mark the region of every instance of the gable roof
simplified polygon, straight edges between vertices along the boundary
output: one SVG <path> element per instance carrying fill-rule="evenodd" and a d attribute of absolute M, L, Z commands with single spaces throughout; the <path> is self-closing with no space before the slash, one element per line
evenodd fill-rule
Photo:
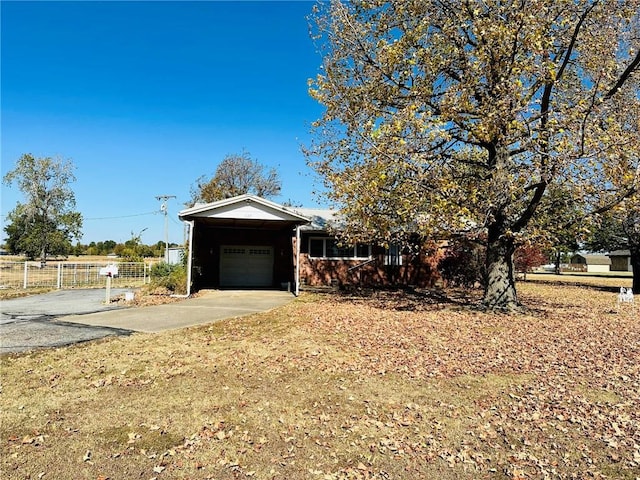
<path fill-rule="evenodd" d="M 282 221 L 291 222 L 295 224 L 308 224 L 310 220 L 306 217 L 286 208 L 281 205 L 251 194 L 246 194 L 210 203 L 197 205 L 193 207 L 180 211 L 178 215 L 181 220 L 207 219 L 210 220 L 235 220 L 258 221 Z"/>
<path fill-rule="evenodd" d="M 585 258 L 586 264 L 591 265 L 611 265 L 611 260 L 608 256 L 599 254 L 584 254 L 578 253 L 571 258 L 580 257 Z"/>
<path fill-rule="evenodd" d="M 610 257 L 626 257 L 630 256 L 630 250 L 626 250 L 622 249 L 624 250 L 619 250 L 613 251 L 607 254 Z"/>

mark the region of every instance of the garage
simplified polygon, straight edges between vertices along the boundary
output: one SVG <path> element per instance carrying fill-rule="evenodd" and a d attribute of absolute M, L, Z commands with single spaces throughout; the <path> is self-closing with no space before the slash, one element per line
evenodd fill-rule
<path fill-rule="evenodd" d="M 273 285 L 273 264 L 274 260 L 273 247 L 269 246 L 256 246 L 222 245 L 220 248 L 220 287 L 269 287 Z"/>
<path fill-rule="evenodd" d="M 298 238 L 300 226 L 309 223 L 309 219 L 286 207 L 250 194 L 246 194 L 206 204 L 200 204 L 180 212 L 178 217 L 189 224 L 188 283 L 188 292 L 194 290 L 218 288 L 280 288 L 284 285 L 293 285 L 296 289 L 299 283 L 297 259 Z"/>

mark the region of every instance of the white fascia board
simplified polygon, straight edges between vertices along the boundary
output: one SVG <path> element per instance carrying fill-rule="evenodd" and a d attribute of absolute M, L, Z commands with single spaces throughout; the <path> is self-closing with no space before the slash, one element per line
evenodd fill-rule
<path fill-rule="evenodd" d="M 294 221 L 304 223 L 308 223 L 309 219 L 305 216 L 289 210 L 281 205 L 256 196 L 247 194 L 218 201 L 203 205 L 199 205 L 179 212 L 179 218 L 183 219 L 196 218 L 225 218 Z"/>

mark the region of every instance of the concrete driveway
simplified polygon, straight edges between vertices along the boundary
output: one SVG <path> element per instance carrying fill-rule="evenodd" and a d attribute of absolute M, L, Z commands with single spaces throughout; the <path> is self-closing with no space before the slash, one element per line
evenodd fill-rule
<path fill-rule="evenodd" d="M 105 304 L 105 289 L 94 290 L 64 290 L 0 302 L 0 353 L 18 352 L 41 348 L 67 345 L 114 335 L 126 335 L 136 332 L 157 332 L 210 323 L 223 319 L 247 315 L 272 309 L 292 301 L 295 297 L 290 292 L 263 290 L 206 291 L 196 298 L 190 298 L 171 304 L 143 307 L 115 307 Z M 112 290 L 112 296 L 122 295 L 124 291 Z"/>

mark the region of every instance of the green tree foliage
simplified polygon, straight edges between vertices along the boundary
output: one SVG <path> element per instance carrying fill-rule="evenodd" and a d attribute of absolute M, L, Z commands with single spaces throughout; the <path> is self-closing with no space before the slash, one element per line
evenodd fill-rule
<path fill-rule="evenodd" d="M 268 169 L 250 156 L 247 151 L 240 154 L 231 154 L 226 156 L 218 166 L 213 177 L 209 179 L 204 176 L 200 177 L 192 188 L 192 205 L 198 202 L 203 202 L 207 203 L 244 194 L 252 194 L 266 198 L 272 197 L 280 193 L 281 183 L 278 173 L 274 168 Z"/>
<path fill-rule="evenodd" d="M 322 72 L 311 82 L 310 92 L 326 109 L 315 125 L 315 139 L 306 150 L 309 160 L 324 180 L 328 198 L 346 215 L 346 233 L 356 241 L 368 236 L 384 244 L 413 230 L 431 239 L 474 230 L 487 238 L 485 264 L 487 280 L 483 301 L 487 308 L 512 309 L 518 306 L 513 267 L 514 248 L 524 239 L 543 237 L 551 222 L 560 226 L 564 220 L 554 215 L 553 189 L 567 193 L 569 205 L 581 205 L 585 215 L 616 204 L 637 189 L 635 170 L 638 163 L 640 103 L 638 67 L 640 63 L 639 0 L 511 0 L 335 1 L 318 6 L 311 27 L 324 59 Z"/>
<path fill-rule="evenodd" d="M 6 185 L 17 184 L 25 199 L 25 203 L 18 203 L 8 216 L 8 225 L 4 228 L 8 236 L 7 245 L 12 253 L 24 253 L 30 258 L 40 258 L 41 262 L 45 263 L 48 255 L 69 254 L 72 249 L 72 240 L 79 237 L 82 224 L 82 215 L 75 211 L 75 195 L 70 185 L 75 179 L 73 173 L 74 165 L 69 161 L 64 161 L 47 157 L 38 159 L 30 154 L 23 154 L 17 162 L 15 168 L 7 173 L 3 180 Z"/>
<path fill-rule="evenodd" d="M 620 249 L 626 249 L 630 250 L 631 263 L 633 271 L 633 290 L 635 294 L 640 294 L 640 195 L 636 194 L 626 199 L 618 205 L 600 215 L 586 243 L 586 248 L 595 251 L 610 251 Z"/>

